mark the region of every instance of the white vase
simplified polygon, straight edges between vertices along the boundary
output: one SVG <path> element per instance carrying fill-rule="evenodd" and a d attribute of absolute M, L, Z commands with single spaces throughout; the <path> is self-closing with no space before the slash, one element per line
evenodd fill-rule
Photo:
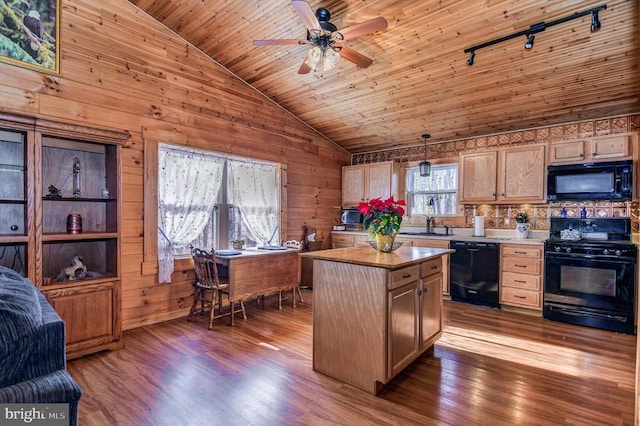
<path fill-rule="evenodd" d="M 517 239 L 524 239 L 528 237 L 530 227 L 530 223 L 517 223 L 515 229 L 515 234 Z"/>

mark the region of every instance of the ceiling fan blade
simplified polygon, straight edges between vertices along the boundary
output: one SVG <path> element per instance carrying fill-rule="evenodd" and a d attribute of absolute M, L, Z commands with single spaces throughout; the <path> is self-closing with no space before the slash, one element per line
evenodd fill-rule
<path fill-rule="evenodd" d="M 321 27 L 317 18 L 313 10 L 309 4 L 305 1 L 301 0 L 293 0 L 292 5 L 298 13 L 303 21 L 308 30 L 321 30 Z"/>
<path fill-rule="evenodd" d="M 276 45 L 297 45 L 308 44 L 308 40 L 288 39 L 267 39 L 265 40 L 254 40 L 253 43 L 255 46 Z"/>
<path fill-rule="evenodd" d="M 312 69 L 307 63 L 306 58 L 305 59 L 298 70 L 298 74 L 305 74 L 309 73 Z"/>
<path fill-rule="evenodd" d="M 387 20 L 383 17 L 379 17 L 351 26 L 350 26 L 338 31 L 343 35 L 345 41 L 346 40 L 379 31 L 387 30 L 388 25 Z"/>
<path fill-rule="evenodd" d="M 361 68 L 365 68 L 372 64 L 373 60 L 361 54 L 354 50 L 344 46 L 342 46 L 340 52 L 340 56 L 345 59 L 355 64 Z"/>

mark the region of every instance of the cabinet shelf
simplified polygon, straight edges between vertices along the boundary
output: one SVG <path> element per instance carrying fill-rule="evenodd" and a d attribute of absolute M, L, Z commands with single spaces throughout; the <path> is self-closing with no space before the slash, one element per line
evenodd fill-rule
<path fill-rule="evenodd" d="M 42 240 L 44 243 L 49 242 L 78 241 L 91 240 L 98 240 L 113 239 L 118 237 L 118 233 L 96 232 L 85 232 L 77 234 L 62 233 L 58 233 L 42 234 Z"/>
<path fill-rule="evenodd" d="M 53 281 L 54 277 L 43 277 L 43 284 L 47 289 L 49 291 L 55 290 L 59 288 L 67 289 L 71 287 L 75 287 L 86 286 L 97 284 L 110 283 L 115 282 L 119 280 L 115 275 L 104 275 L 106 276 L 88 278 L 56 282 Z"/>
<path fill-rule="evenodd" d="M 24 235 L 0 235 L 0 244 L 24 243 L 30 242 L 29 241 L 29 237 Z"/>
<path fill-rule="evenodd" d="M 113 198 L 97 198 L 77 197 L 79 198 L 73 197 L 50 197 L 44 196 L 42 201 L 65 202 L 104 202 L 117 201 Z"/>

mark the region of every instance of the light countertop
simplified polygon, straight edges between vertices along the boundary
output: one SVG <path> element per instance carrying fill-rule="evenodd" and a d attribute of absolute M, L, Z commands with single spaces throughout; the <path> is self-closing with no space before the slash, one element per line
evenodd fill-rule
<path fill-rule="evenodd" d="M 343 263 L 355 264 L 369 266 L 380 267 L 388 269 L 396 269 L 420 263 L 431 258 L 436 258 L 445 254 L 454 252 L 454 250 L 436 248 L 403 246 L 390 253 L 383 253 L 368 246 L 350 247 L 301 253 L 300 256 Z"/>
<path fill-rule="evenodd" d="M 544 241 L 549 238 L 548 232 L 540 231 L 532 231 L 529 238 L 523 239 L 515 238 L 515 234 L 514 230 L 487 230 L 485 236 L 479 237 L 473 235 L 473 229 L 467 228 L 454 229 L 452 234 L 446 236 L 443 229 L 438 228 L 435 234 L 423 234 L 421 229 L 409 228 L 400 232 L 396 238 L 423 239 L 436 239 L 450 241 L 467 241 L 482 242 L 505 243 L 535 245 L 543 245 Z M 370 234 L 365 231 L 332 231 L 332 234 L 337 234 L 366 236 Z"/>

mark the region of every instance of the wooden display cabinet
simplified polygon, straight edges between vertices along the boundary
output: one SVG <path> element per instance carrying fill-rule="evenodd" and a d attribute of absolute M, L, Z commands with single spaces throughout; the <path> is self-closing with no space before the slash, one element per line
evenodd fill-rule
<path fill-rule="evenodd" d="M 73 125 L 26 117 L 0 115 L 0 217 L 0 264 L 14 269 L 35 283 L 65 322 L 67 341 L 67 357 L 72 358 L 106 349 L 115 349 L 122 346 L 121 333 L 120 269 L 121 241 L 121 144 L 129 137 L 129 133 Z M 74 225 L 73 233 L 68 227 L 68 217 L 72 214 L 80 215 L 82 223 L 81 229 Z M 74 161 L 79 162 L 80 168 L 76 185 L 79 193 L 74 194 Z M 80 259 L 86 269 L 76 269 L 73 275 L 68 267 Z"/>

